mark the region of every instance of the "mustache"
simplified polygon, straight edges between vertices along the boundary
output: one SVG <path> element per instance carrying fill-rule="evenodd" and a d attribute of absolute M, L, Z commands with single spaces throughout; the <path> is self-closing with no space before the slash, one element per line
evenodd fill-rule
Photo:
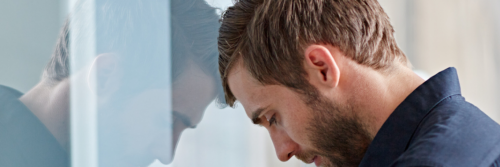
<path fill-rule="evenodd" d="M 311 160 L 316 156 L 321 156 L 318 153 L 310 151 L 306 152 L 300 152 L 296 154 L 295 155 L 296 158 L 306 163 L 312 163 Z"/>

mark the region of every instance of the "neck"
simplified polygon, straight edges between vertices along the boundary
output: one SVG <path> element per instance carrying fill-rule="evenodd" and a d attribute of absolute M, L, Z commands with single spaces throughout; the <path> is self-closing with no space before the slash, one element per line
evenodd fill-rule
<path fill-rule="evenodd" d="M 66 78 L 66 80 L 61 81 L 54 85 L 48 85 L 43 81 L 38 84 L 30 90 L 19 99 L 28 109 L 32 111 L 35 116 L 43 123 L 63 148 L 67 150 L 69 149 L 69 90 L 69 82 Z"/>
<path fill-rule="evenodd" d="M 389 69 L 383 71 L 379 70 L 374 70 L 368 67 L 360 67 L 352 72 L 358 77 L 354 77 L 350 82 L 351 88 L 355 92 L 351 97 L 349 102 L 352 106 L 356 106 L 354 110 L 372 138 L 374 138 L 382 126 L 395 109 L 403 102 L 403 100 L 425 81 L 417 75 L 409 68 L 396 62 L 395 65 Z"/>

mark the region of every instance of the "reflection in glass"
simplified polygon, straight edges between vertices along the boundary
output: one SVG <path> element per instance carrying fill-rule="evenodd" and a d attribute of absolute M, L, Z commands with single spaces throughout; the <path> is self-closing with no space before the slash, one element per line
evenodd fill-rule
<path fill-rule="evenodd" d="M 103 65 L 101 70 L 97 61 L 96 81 L 98 124 L 98 152 L 99 166 L 146 166 L 156 159 L 165 164 L 171 163 L 180 134 L 187 128 L 194 128 L 201 120 L 205 108 L 216 96 L 216 85 L 218 87 L 216 38 L 218 29 L 218 18 L 214 9 L 210 7 L 202 0 L 172 0 L 168 5 L 166 1 L 135 1 L 109 0 L 107 1 L 96 1 L 96 51 L 98 56 L 95 61 L 102 59 Z"/>
<path fill-rule="evenodd" d="M 157 159 L 166 165 L 171 162 L 180 135 L 186 128 L 195 128 L 202 118 L 204 109 L 216 96 L 220 90 L 218 81 L 216 37 L 219 23 L 215 10 L 202 0 L 143 1 L 135 0 L 83 0 L 77 2 L 75 8 L 63 29 L 54 54 L 45 73 L 45 79 L 53 85 L 67 84 L 65 92 L 71 94 L 71 105 L 65 109 L 71 109 L 73 160 L 72 164 L 76 166 L 94 165 L 103 166 L 146 166 Z M 69 144 L 65 143 L 65 149 L 70 150 Z M 97 161 L 96 165 L 84 160 Z"/>

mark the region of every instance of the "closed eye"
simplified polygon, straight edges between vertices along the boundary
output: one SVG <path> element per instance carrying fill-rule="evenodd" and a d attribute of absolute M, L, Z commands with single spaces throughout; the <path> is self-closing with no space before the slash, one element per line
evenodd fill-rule
<path fill-rule="evenodd" d="M 192 129 L 196 128 L 196 125 L 192 125 L 191 121 L 189 117 L 180 113 L 176 111 L 173 111 L 172 114 L 175 118 L 180 120 L 184 125 L 185 126 L 189 128 L 194 128 Z"/>
<path fill-rule="evenodd" d="M 276 125 L 277 123 L 276 116 L 274 115 L 269 119 L 268 123 L 269 121 L 269 126 L 273 126 L 271 125 L 274 124 Z"/>

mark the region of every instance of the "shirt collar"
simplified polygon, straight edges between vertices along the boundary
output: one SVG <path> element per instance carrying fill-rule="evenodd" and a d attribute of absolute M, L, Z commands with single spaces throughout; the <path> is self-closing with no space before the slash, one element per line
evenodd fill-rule
<path fill-rule="evenodd" d="M 444 99 L 452 95 L 461 94 L 457 73 L 455 68 L 451 67 L 440 72 L 426 81 L 411 93 L 394 111 L 385 122 L 374 138 L 359 166 L 388 166 L 400 156 L 407 148 L 411 140 L 413 135 L 423 118 L 428 114 L 431 109 Z"/>

